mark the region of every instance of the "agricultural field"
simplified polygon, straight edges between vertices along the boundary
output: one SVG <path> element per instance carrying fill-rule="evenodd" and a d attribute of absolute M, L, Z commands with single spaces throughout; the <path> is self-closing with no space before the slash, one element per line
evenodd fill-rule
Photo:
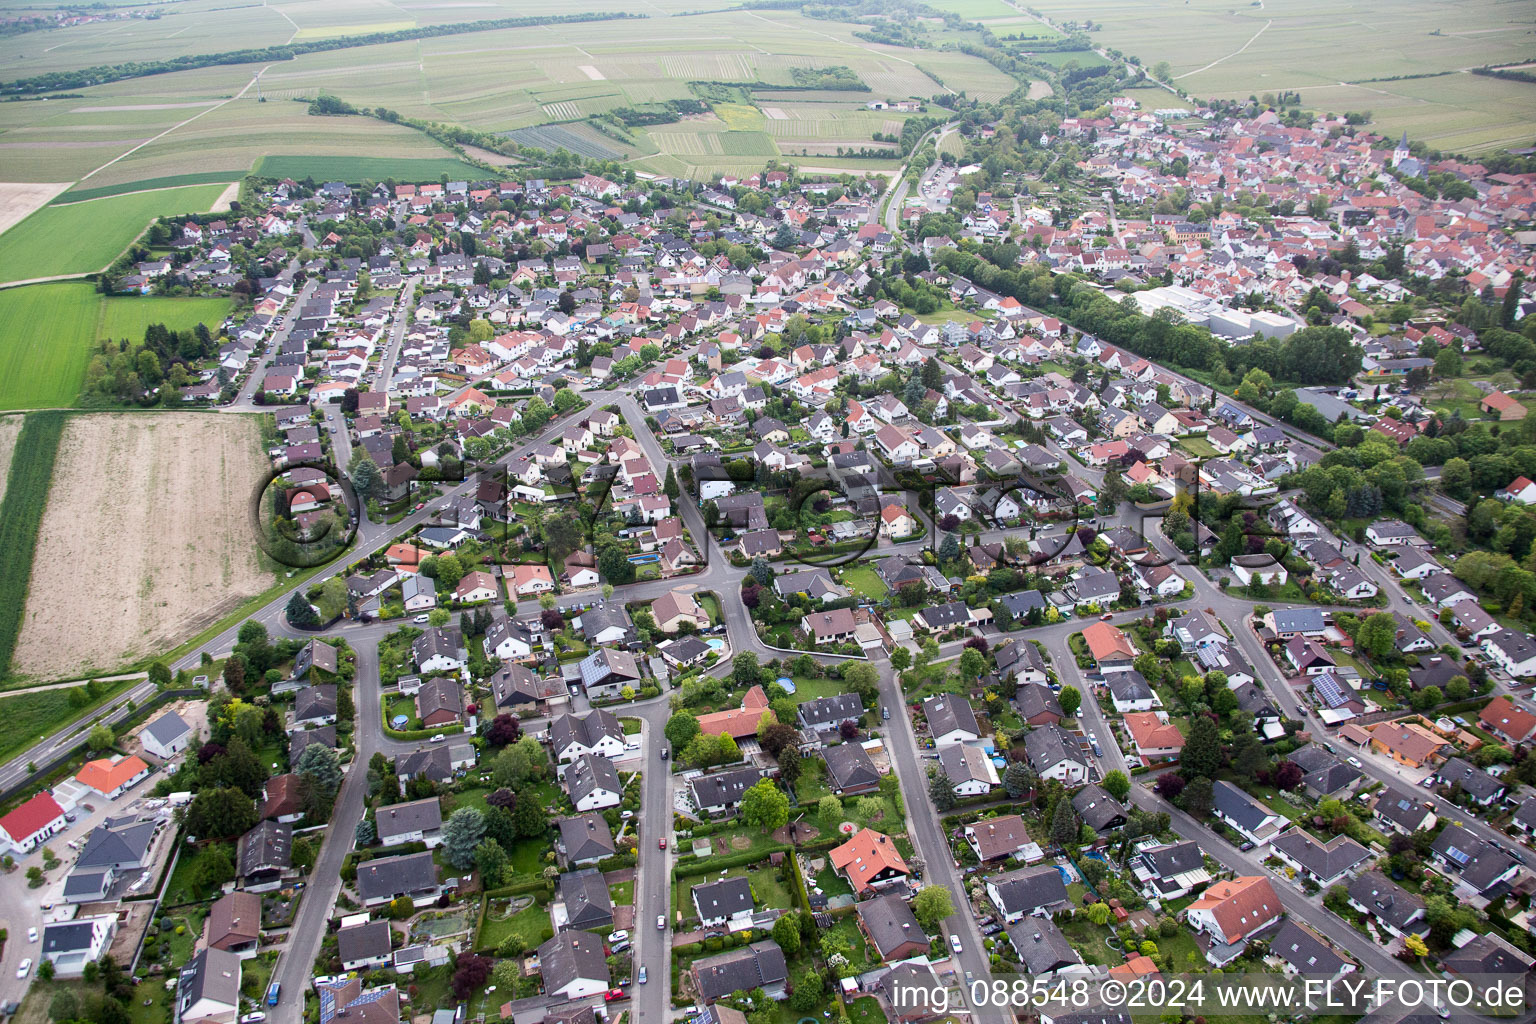
<path fill-rule="evenodd" d="M 274 576 L 260 565 L 248 520 L 250 498 L 267 467 L 255 418 L 197 413 L 103 413 L 70 417 L 40 525 L 12 671 L 35 678 L 75 678 L 96 667 L 115 666 L 172 645 L 270 587 Z M 133 473 L 103 470 L 108 467 L 134 467 Z M 91 630 L 81 633 L 80 622 L 92 622 Z"/>
<path fill-rule="evenodd" d="M 0 410 L 69 407 L 77 404 L 95 335 L 102 298 L 92 284 L 73 282 L 0 290 Z"/>
<path fill-rule="evenodd" d="M 1283 5 L 1236 6 L 1205 0 L 1153 0 L 1147 3 L 1109 0 L 1093 8 L 1093 42 L 1137 56 L 1147 68 L 1168 61 L 1176 85 L 1199 97 L 1238 97 L 1287 90 L 1299 91 L 1305 105 L 1327 112 L 1371 111 L 1377 129 L 1393 137 L 1406 128 L 1411 137 L 1441 149 L 1474 152 L 1528 144 L 1536 130 L 1536 90 L 1532 86 L 1472 76 L 1458 69 L 1529 58 L 1532 18 L 1529 8 L 1486 0 L 1447 5 L 1427 0 L 1304 0 Z M 1054 21 L 1081 19 L 1083 7 L 1065 0 L 1048 0 L 1032 6 Z M 1429 74 L 1455 72 L 1437 77 L 1385 81 L 1396 76 Z"/>
<path fill-rule="evenodd" d="M 415 130 L 365 117 L 312 117 L 305 104 L 323 91 L 363 106 L 500 133 L 526 131 L 526 142 L 631 163 L 637 170 L 675 174 L 754 169 L 779 152 L 801 150 L 818 164 L 853 171 L 871 170 L 868 161 L 836 159 L 836 149 L 871 147 L 877 119 L 863 117 L 868 100 L 931 96 L 947 89 L 990 100 L 1010 93 L 1017 84 L 980 59 L 960 53 L 869 44 L 852 36 L 859 26 L 805 18 L 791 11 L 721 11 L 684 18 L 660 16 L 708 5 L 667 0 L 645 5 L 646 21 L 600 22 L 481 32 L 315 53 L 269 65 L 223 65 L 86 87 L 68 101 L 0 104 L 0 146 L 10 182 L 72 182 L 80 196 L 102 196 L 147 185 L 228 181 L 250 171 L 348 178 L 470 176 L 453 153 Z M 410 19 L 419 24 L 570 11 L 569 5 L 505 0 L 459 5 L 360 0 L 225 9 L 211 0 L 184 0 L 157 20 L 83 26 L 47 33 L 48 46 L 67 43 L 43 57 L 36 32 L 0 41 L 12 74 L 221 48 L 284 43 L 297 32 L 307 38 L 370 31 Z M 595 129 L 588 120 L 615 109 L 693 97 L 689 82 L 740 84 L 746 117 L 731 116 L 726 129 L 741 136 L 681 129 L 659 143 L 644 131 Z M 825 104 L 843 116 L 818 118 L 800 135 L 772 134 L 759 106 Z M 847 65 L 871 92 L 793 90 L 795 70 Z M 215 26 L 218 46 L 209 45 L 203 25 Z M 373 158 L 355 165 L 322 158 Z M 774 91 L 746 100 L 750 87 Z M 589 11 L 613 7 L 591 0 Z"/>
<path fill-rule="evenodd" d="M 455 158 L 395 158 L 362 156 L 272 155 L 263 157 L 256 164 L 253 172 L 267 177 L 303 179 L 309 177 L 319 181 L 339 180 L 354 183 L 365 181 L 382 181 L 391 177 L 409 181 L 435 180 L 445 173 L 455 179 L 483 176 L 482 170 Z"/>
<path fill-rule="evenodd" d="M 134 296 L 104 297 L 92 285 L 81 282 L 64 282 L 0 290 L 0 411 L 74 406 L 78 402 L 85 371 L 97 340 L 104 337 L 140 339 L 149 323 L 162 323 L 183 331 L 202 321 L 215 330 L 230 308 L 229 300 L 221 298 L 190 299 Z"/>
<path fill-rule="evenodd" d="M 105 268 L 159 216 L 207 211 L 224 190 L 223 185 L 204 185 L 131 194 L 64 205 L 51 205 L 33 214 L 0 236 L 0 283 L 51 276 L 95 273 Z"/>

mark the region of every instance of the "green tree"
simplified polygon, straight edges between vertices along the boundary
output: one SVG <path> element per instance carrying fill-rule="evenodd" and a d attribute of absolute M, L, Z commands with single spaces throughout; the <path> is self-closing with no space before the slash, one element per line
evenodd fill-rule
<path fill-rule="evenodd" d="M 1386 657 L 1394 652 L 1396 643 L 1397 626 L 1394 616 L 1384 611 L 1366 617 L 1359 623 L 1354 640 L 1356 648 L 1375 660 Z"/>
<path fill-rule="evenodd" d="M 474 862 L 479 874 L 482 889 L 495 889 L 503 885 L 510 868 L 510 859 L 500 844 L 490 839 L 483 839 L 474 850 Z"/>
<path fill-rule="evenodd" d="M 1189 779 L 1204 777 L 1208 780 L 1218 772 L 1222 765 L 1222 754 L 1218 727 L 1208 715 L 1200 714 L 1195 716 L 1180 757 L 1180 774 Z"/>
<path fill-rule="evenodd" d="M 478 808 L 462 807 L 455 811 L 443 825 L 441 830 L 444 858 L 457 869 L 467 871 L 476 865 L 476 851 L 484 836 L 485 826 L 484 816 Z"/>
<path fill-rule="evenodd" d="M 742 795 L 740 807 L 741 816 L 746 823 L 760 827 L 765 833 L 784 825 L 788 821 L 789 802 L 787 797 L 769 778 L 762 778 Z"/>
<path fill-rule="evenodd" d="M 99 723 L 91 729 L 88 738 L 88 746 L 94 752 L 104 752 L 112 748 L 115 743 L 115 734 L 109 726 Z"/>
<path fill-rule="evenodd" d="M 1130 791 L 1131 783 L 1125 772 L 1115 768 L 1105 775 L 1102 784 L 1102 788 L 1118 801 L 1124 803 Z"/>
<path fill-rule="evenodd" d="M 685 710 L 681 710 L 671 715 L 664 728 L 664 735 L 671 744 L 674 751 L 683 750 L 700 731 L 700 727 L 696 716 Z"/>
<path fill-rule="evenodd" d="M 1053 841 L 1064 849 L 1074 845 L 1079 833 L 1079 819 L 1070 799 L 1063 795 L 1057 801 L 1050 828 L 1050 834 Z"/>
<path fill-rule="evenodd" d="M 308 600 L 299 590 L 295 590 L 292 595 L 286 607 L 285 614 L 288 622 L 296 628 L 305 629 L 314 629 L 320 626 L 320 618 L 318 613 Z"/>
<path fill-rule="evenodd" d="M 1081 693 L 1076 687 L 1069 685 L 1064 685 L 1058 694 L 1058 701 L 1065 716 L 1069 718 L 1075 717 L 1081 705 L 1082 698 Z"/>
<path fill-rule="evenodd" d="M 1178 802 L 1187 812 L 1198 819 L 1207 817 L 1210 813 L 1214 800 L 1212 780 L 1203 776 L 1198 776 L 1191 779 L 1180 794 Z"/>
<path fill-rule="evenodd" d="M 302 751 L 294 768 L 295 773 L 313 778 L 322 791 L 329 796 L 334 796 L 339 789 L 343 776 L 337 751 L 320 743 L 310 743 Z"/>
<path fill-rule="evenodd" d="M 1112 912 L 1108 904 L 1101 901 L 1090 905 L 1086 909 L 1086 913 L 1090 922 L 1097 926 L 1102 927 L 1108 924 Z"/>
<path fill-rule="evenodd" d="M 937 929 L 940 922 L 955 913 L 952 896 L 948 888 L 942 885 L 927 885 L 922 887 L 913 899 L 913 914 L 926 931 L 933 931 Z"/>
<path fill-rule="evenodd" d="M 242 835 L 256 824 L 257 816 L 254 801 L 241 790 L 231 787 L 206 787 L 199 790 L 189 806 L 185 817 L 186 833 L 199 839 L 232 838 Z"/>
<path fill-rule="evenodd" d="M 787 957 L 793 959 L 800 949 L 801 939 L 799 928 L 794 914 L 783 914 L 775 921 L 772 930 L 772 937 Z"/>
<path fill-rule="evenodd" d="M 211 892 L 235 878 L 235 867 L 225 846 L 219 845 L 207 848 L 197 858 L 193 868 L 192 878 L 194 886 L 203 892 Z"/>
<path fill-rule="evenodd" d="M 834 831 L 843 819 L 843 809 L 841 801 L 835 796 L 830 795 L 820 798 L 817 807 L 818 821 L 823 831 L 829 833 Z"/>
<path fill-rule="evenodd" d="M 953 784 L 946 774 L 934 767 L 930 767 L 929 796 L 936 810 L 942 814 L 952 810 L 957 802 L 957 798 Z"/>
<path fill-rule="evenodd" d="M 963 680 L 969 683 L 974 683 L 986 670 L 985 656 L 979 651 L 971 647 L 967 647 L 962 651 L 958 664 L 959 672 Z"/>
<path fill-rule="evenodd" d="M 1025 761 L 1013 761 L 1008 764 L 1003 777 L 1003 784 L 1008 796 L 1014 799 L 1018 799 L 1022 797 L 1032 789 L 1035 781 L 1034 774 Z"/>

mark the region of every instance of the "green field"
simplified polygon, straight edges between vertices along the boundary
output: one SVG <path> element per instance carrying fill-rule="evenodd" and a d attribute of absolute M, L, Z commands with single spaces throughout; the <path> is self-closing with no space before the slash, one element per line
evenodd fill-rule
<path fill-rule="evenodd" d="M 115 296 L 101 300 L 94 336 L 140 341 L 149 324 L 161 323 L 176 331 L 189 330 L 201 321 L 216 335 L 220 324 L 232 306 L 230 299 L 219 297 L 185 298 L 159 296 Z"/>
<path fill-rule="evenodd" d="M 76 406 L 95 342 L 101 337 L 141 340 L 147 325 L 161 322 L 176 330 L 187 330 L 200 321 L 216 331 L 232 304 L 225 298 L 102 297 L 90 283 L 64 282 L 0 290 L 0 411 Z"/>
<path fill-rule="evenodd" d="M 73 282 L 0 290 L 0 410 L 68 407 L 77 403 L 100 312 L 101 297 L 90 284 Z"/>
<path fill-rule="evenodd" d="M 52 276 L 96 273 L 114 261 L 156 217 L 207 211 L 225 189 L 222 184 L 183 187 L 44 207 L 0 236 L 0 283 Z"/>
<path fill-rule="evenodd" d="M 54 199 L 52 205 L 66 204 L 107 197 L 122 195 L 130 192 L 186 186 L 219 183 L 228 184 L 239 180 L 244 175 L 231 171 L 212 171 L 208 172 L 196 172 L 104 186 L 69 190 Z"/>
<path fill-rule="evenodd" d="M 274 155 L 264 157 L 257 163 L 254 173 L 273 178 L 313 179 L 317 181 L 342 181 L 353 184 L 369 181 L 381 181 L 391 177 L 408 181 L 431 181 L 445 174 L 454 179 L 477 179 L 486 176 L 484 171 L 460 160 L 447 158 L 438 159 L 372 157 Z"/>
<path fill-rule="evenodd" d="M 41 518 L 45 507 L 66 413 L 52 411 L 32 414 L 26 418 L 12 456 L 5 493 L 0 502 L 0 678 L 8 673 L 19 633 Z M 37 694 L 23 703 L 0 702 L 0 708 L 10 725 L 11 747 L 0 741 L 0 761 L 9 756 L 16 746 L 28 743 L 36 726 L 50 722 L 49 715 L 58 713 L 52 701 L 67 699 L 66 690 L 52 690 Z M 26 722 L 25 731 L 16 726 Z"/>

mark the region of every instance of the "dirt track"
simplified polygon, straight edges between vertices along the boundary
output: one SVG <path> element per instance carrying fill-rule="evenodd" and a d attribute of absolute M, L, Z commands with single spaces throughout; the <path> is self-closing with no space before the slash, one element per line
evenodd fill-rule
<path fill-rule="evenodd" d="M 24 417 L 20 415 L 0 416 L 0 501 L 3 501 L 15 445 L 23 424 Z"/>
<path fill-rule="evenodd" d="M 56 183 L 0 183 L 0 234 L 15 225 L 71 186 L 72 182 Z"/>
<path fill-rule="evenodd" d="M 273 577 L 260 569 L 246 519 L 250 493 L 266 467 L 255 422 L 251 418 L 189 413 L 141 414 L 106 413 L 75 417 L 66 427 L 44 516 L 14 664 L 16 672 L 39 678 L 59 678 L 112 667 L 179 642 L 268 587 Z"/>

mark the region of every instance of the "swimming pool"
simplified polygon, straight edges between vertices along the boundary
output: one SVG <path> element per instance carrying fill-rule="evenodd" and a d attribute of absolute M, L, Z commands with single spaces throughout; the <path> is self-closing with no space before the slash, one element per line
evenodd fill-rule
<path fill-rule="evenodd" d="M 706 641 L 706 645 L 711 649 L 717 651 L 722 650 L 725 646 L 725 642 L 718 638 L 712 638 L 707 640 Z"/>

